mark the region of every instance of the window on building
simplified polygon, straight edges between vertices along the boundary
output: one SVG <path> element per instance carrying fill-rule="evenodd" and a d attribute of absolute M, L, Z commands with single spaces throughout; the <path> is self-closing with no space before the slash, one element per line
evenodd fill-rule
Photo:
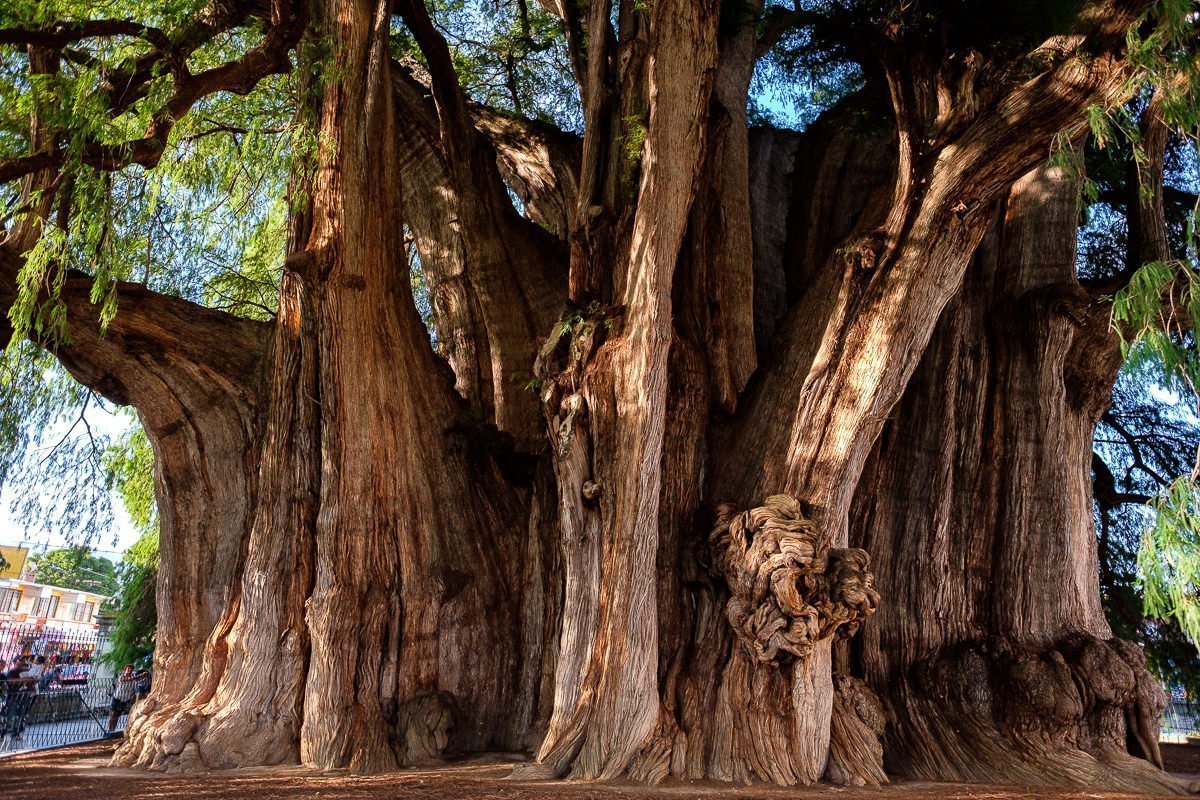
<path fill-rule="evenodd" d="M 16 612 L 20 603 L 22 594 L 21 589 L 0 589 L 0 612 Z"/>
<path fill-rule="evenodd" d="M 91 620 L 95 605 L 91 602 L 81 602 L 73 605 L 71 618 L 75 621 L 81 621 L 86 622 Z"/>
<path fill-rule="evenodd" d="M 36 600 L 34 607 L 33 615 L 37 617 L 43 617 L 47 618 L 55 616 L 57 612 L 60 600 L 60 596 L 52 596 L 48 598 L 42 596 Z"/>

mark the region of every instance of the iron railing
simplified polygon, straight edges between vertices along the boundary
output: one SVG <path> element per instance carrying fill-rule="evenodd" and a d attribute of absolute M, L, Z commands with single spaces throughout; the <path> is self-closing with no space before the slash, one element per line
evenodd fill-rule
<path fill-rule="evenodd" d="M 92 740 L 122 732 L 130 705 L 148 688 L 148 674 L 132 684 L 120 682 L 113 667 L 104 661 L 107 643 L 103 630 L 93 624 L 56 627 L 44 624 L 19 624 L 0 618 L 0 657 L 10 670 L 17 661 L 32 665 L 39 657 L 44 668 L 35 686 L 19 679 L 0 684 L 0 755 Z M 127 700 L 115 700 L 117 694 L 125 697 L 132 694 Z"/>

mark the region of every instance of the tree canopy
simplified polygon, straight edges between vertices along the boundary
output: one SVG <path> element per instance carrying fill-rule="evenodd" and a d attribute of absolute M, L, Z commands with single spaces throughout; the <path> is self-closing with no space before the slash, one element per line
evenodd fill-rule
<path fill-rule="evenodd" d="M 93 555 L 84 545 L 64 549 L 52 550 L 31 557 L 30 562 L 33 568 L 35 580 L 41 583 L 111 596 L 115 594 L 118 586 L 116 566 L 109 559 Z"/>

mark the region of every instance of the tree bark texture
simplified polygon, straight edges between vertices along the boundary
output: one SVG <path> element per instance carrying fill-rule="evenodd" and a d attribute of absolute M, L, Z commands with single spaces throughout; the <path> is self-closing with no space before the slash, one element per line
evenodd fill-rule
<path fill-rule="evenodd" d="M 219 620 L 209 624 L 199 677 L 172 684 L 192 687 L 176 704 L 156 693 L 154 711 L 138 714 L 117 760 L 160 768 L 225 767 L 298 760 L 315 766 L 369 772 L 428 760 L 452 749 L 516 748 L 525 745 L 533 709 L 522 718 L 511 714 L 521 680 L 522 561 L 527 546 L 524 509 L 530 496 L 504 481 L 482 433 L 458 423 L 466 407 L 450 387 L 450 375 L 437 361 L 413 304 L 404 258 L 399 160 L 389 153 L 397 141 L 384 3 L 330 3 L 322 19 L 348 77 L 322 94 L 321 130 L 340 144 L 318 163 L 312 201 L 312 227 L 303 250 L 289 258 L 267 364 L 270 403 L 262 415 L 261 461 L 251 458 L 253 517 L 232 541 L 247 549 L 224 561 L 241 574 Z M 527 654 L 539 666 L 540 647 Z"/>
<path fill-rule="evenodd" d="M 948 308 L 857 490 L 853 539 L 875 555 L 878 591 L 888 600 L 863 635 L 861 661 L 867 683 L 893 706 L 885 750 L 889 769 L 906 775 L 984 781 L 1061 782 L 1178 791 L 1182 787 L 1159 773 L 1158 724 L 1166 699 L 1135 645 L 1112 638 L 1099 604 L 1096 541 L 1092 508 L 1090 443 L 1120 365 L 1120 351 L 1103 306 L 1096 307 L 1076 281 L 1074 252 L 1079 196 L 1077 182 L 1057 168 L 1042 167 L 1021 178 L 1009 192 L 969 268 L 963 288 Z"/>
<path fill-rule="evenodd" d="M 583 105 L 583 138 L 478 106 L 463 94 L 446 40 L 418 0 L 322 0 L 312 6 L 312 32 L 331 43 L 329 79 L 313 99 L 322 147 L 291 236 L 274 320 L 255 324 L 121 284 L 121 311 L 104 332 L 81 275 L 66 281 L 71 340 L 45 343 L 84 385 L 137 409 L 155 448 L 163 533 L 156 691 L 136 709 L 116 762 L 169 771 L 295 762 L 370 773 L 485 749 L 529 750 L 531 776 L 880 784 L 891 771 L 928 778 L 1082 782 L 1174 789 L 1157 771 L 1153 724 L 1161 699 L 1132 646 L 1112 640 L 1100 612 L 1088 472 L 1092 432 L 1121 362 L 1103 310 L 1074 281 L 1077 185 L 1044 164 L 1055 135 L 1078 132 L 1090 104 L 1120 102 L 1128 89 L 1122 37 L 1146 4 L 1121 0 L 1089 6 L 1075 31 L 1050 38 L 1031 55 L 1039 74 L 1019 80 L 975 51 L 947 51 L 885 25 L 879 48 L 888 120 L 865 94 L 843 101 L 803 133 L 746 126 L 761 3 L 746 3 L 744 20 L 716 1 L 543 3 L 563 18 Z M 413 303 L 405 242 L 408 231 L 433 299 L 434 349 Z M 0 303 L 9 306 L 18 287 L 26 234 L 0 247 Z M 387 47 L 394 12 L 422 53 L 421 64 L 394 61 Z"/>

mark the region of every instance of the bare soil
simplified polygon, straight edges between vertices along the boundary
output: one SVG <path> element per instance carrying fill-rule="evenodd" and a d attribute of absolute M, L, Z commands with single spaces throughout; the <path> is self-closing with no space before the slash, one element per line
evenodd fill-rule
<path fill-rule="evenodd" d="M 738 787 L 709 782 L 673 782 L 654 788 L 624 783 L 536 782 L 506 780 L 513 762 L 498 756 L 474 759 L 432 768 L 404 770 L 380 776 L 360 777 L 337 773 L 322 773 L 295 766 L 250 769 L 185 775 L 163 775 L 107 767 L 115 742 L 102 742 L 0 759 L 0 796 L 22 800 L 81 798 L 88 800 L 157 800 L 176 796 L 192 800 L 225 800 L 232 798 L 339 800 L 392 800 L 396 798 L 490 800 L 563 798 L 567 800 L 702 800 L 720 797 L 754 800 L 810 798 L 891 800 L 908 797 L 916 800 L 1049 798 L 1053 800 L 1082 800 L 1151 797 L 1099 790 L 1071 790 L 901 781 L 882 788 L 845 788 L 822 785 L 788 789 L 762 786 Z M 1164 753 L 1169 771 L 1193 777 L 1200 776 L 1200 747 L 1189 745 L 1164 745 Z"/>

